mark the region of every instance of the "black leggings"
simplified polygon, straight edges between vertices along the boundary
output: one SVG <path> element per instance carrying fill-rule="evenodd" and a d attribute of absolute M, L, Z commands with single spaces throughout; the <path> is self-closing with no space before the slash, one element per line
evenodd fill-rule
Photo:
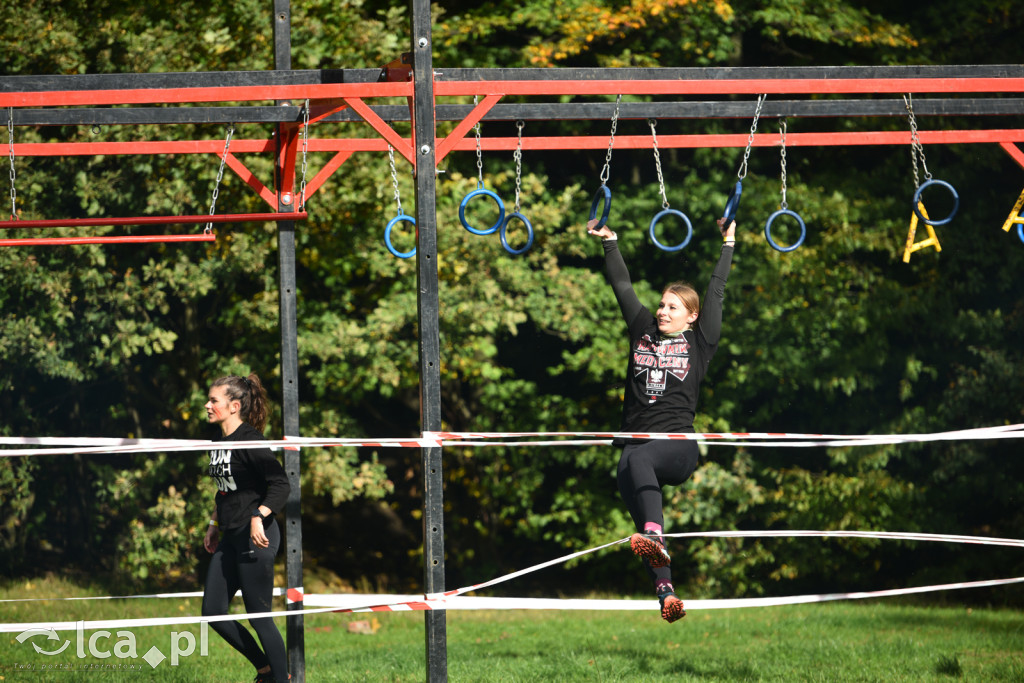
<path fill-rule="evenodd" d="M 249 527 L 240 527 L 223 533 L 208 570 L 202 608 L 202 616 L 227 615 L 231 599 L 240 588 L 247 613 L 271 612 L 274 576 L 274 559 L 280 546 L 280 528 L 274 519 L 265 525 L 265 532 L 270 543 L 268 548 L 263 549 L 250 545 Z M 259 637 L 262 649 L 247 629 L 237 621 L 217 621 L 211 623 L 212 628 L 232 646 L 241 653 L 259 670 L 269 664 L 275 679 L 282 683 L 288 679 L 286 648 L 280 633 L 272 618 L 250 619 L 250 624 Z M 255 549 L 255 559 L 248 559 L 241 554 L 250 550 Z"/>
<path fill-rule="evenodd" d="M 637 531 L 643 531 L 645 522 L 653 522 L 659 525 L 664 525 L 662 487 L 667 485 L 676 486 L 688 480 L 695 470 L 698 462 L 698 448 L 693 440 L 652 440 L 647 442 L 626 444 L 623 448 L 618 466 L 617 480 L 620 495 L 627 506 Z M 671 571 L 669 567 L 653 569 L 644 561 L 653 580 L 671 580 Z"/>

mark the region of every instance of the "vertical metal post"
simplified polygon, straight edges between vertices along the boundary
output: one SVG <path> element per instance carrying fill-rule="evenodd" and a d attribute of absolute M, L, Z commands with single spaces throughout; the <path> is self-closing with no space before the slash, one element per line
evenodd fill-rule
<path fill-rule="evenodd" d="M 295 221 L 278 221 L 279 271 L 279 321 L 281 336 L 282 411 L 284 436 L 299 436 L 296 266 L 295 259 Z M 300 475 L 300 450 L 284 450 L 284 465 L 291 489 L 286 507 L 285 550 L 287 606 L 290 611 L 303 609 L 301 498 Z M 278 212 L 293 211 L 297 200 L 294 191 L 294 160 L 295 126 L 288 130 L 284 124 L 278 127 L 277 181 Z M 286 70 L 291 68 L 290 17 L 290 0 L 274 0 L 273 40 L 274 44 L 275 69 Z M 286 633 L 291 683 L 305 683 L 304 638 L 304 623 L 302 614 L 287 618 Z M 289 158 L 292 163 L 281 163 Z"/>
<path fill-rule="evenodd" d="M 421 419 L 423 431 L 441 431 L 439 312 L 437 253 L 435 150 L 435 112 L 433 80 L 430 0 L 411 0 L 414 97 L 413 102 L 413 135 L 416 166 L 416 194 L 418 308 L 421 390 Z M 426 595 L 443 593 L 445 589 L 442 470 L 441 447 L 421 448 L 424 483 L 424 586 Z M 446 611 L 429 609 L 425 614 L 427 680 L 432 682 L 447 681 Z"/>

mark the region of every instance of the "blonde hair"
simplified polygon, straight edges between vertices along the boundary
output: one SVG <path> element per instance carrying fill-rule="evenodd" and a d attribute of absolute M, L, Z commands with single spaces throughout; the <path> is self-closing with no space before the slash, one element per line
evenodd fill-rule
<path fill-rule="evenodd" d="M 691 313 L 697 313 L 699 316 L 700 308 L 700 302 L 699 295 L 695 289 L 689 284 L 685 282 L 679 281 L 668 284 L 663 290 L 662 294 L 671 293 L 677 296 Z"/>

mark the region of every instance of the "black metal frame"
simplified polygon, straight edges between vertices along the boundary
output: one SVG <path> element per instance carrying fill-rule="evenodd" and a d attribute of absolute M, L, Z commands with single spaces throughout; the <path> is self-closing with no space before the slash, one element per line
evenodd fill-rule
<path fill-rule="evenodd" d="M 842 67 L 741 67 L 675 68 L 449 69 L 436 74 L 433 69 L 430 0 L 411 0 L 413 105 L 377 104 L 371 107 L 384 121 L 411 121 L 415 141 L 418 305 L 420 348 L 422 432 L 441 431 L 439 316 L 434 145 L 437 121 L 463 121 L 473 108 L 466 104 L 436 104 L 434 96 L 434 81 L 573 81 L 777 79 L 915 79 L 1024 78 L 1023 65 Z M 291 70 L 290 0 L 274 0 L 274 71 L 28 76 L 0 77 L 0 92 L 161 89 L 206 87 L 358 83 L 372 83 L 387 79 L 387 69 L 357 69 Z M 14 126 L 276 123 L 278 142 L 284 139 L 285 126 L 302 121 L 302 108 L 286 101 L 270 106 L 215 106 L 19 108 L 13 114 Z M 299 435 L 295 236 L 295 221 L 278 221 L 281 360 L 285 436 Z M 428 597 L 445 591 L 442 471 L 441 447 L 421 448 L 424 484 L 424 587 Z M 821 98 L 766 100 L 761 117 L 903 117 L 907 113 L 901 98 L 868 96 L 859 99 Z M 752 98 L 724 96 L 719 99 L 622 102 L 620 119 L 750 119 Z M 608 120 L 615 105 L 607 101 L 498 103 L 482 119 L 486 121 Z M 917 116 L 996 116 L 1024 114 L 1024 98 L 966 96 L 915 99 L 914 108 Z M 288 450 L 283 458 L 293 492 L 287 504 L 286 553 L 288 588 L 302 590 L 302 544 L 299 451 Z M 446 611 L 425 611 L 427 675 L 429 681 L 447 681 Z M 297 615 L 287 618 L 289 659 L 294 683 L 305 681 L 303 618 Z M 360 115 L 344 109 L 321 120 L 336 122 L 362 122 Z M 279 212 L 291 210 L 278 184 Z M 290 590 L 289 610 L 303 608 Z"/>

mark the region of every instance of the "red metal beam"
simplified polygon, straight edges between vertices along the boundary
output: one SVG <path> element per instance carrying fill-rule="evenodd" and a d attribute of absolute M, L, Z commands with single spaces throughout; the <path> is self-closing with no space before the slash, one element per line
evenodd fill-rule
<path fill-rule="evenodd" d="M 300 124 L 279 124 L 278 129 L 281 142 L 277 151 L 276 170 L 275 174 L 278 186 L 278 193 L 286 206 L 295 207 L 295 173 L 296 159 L 298 151 Z M 279 208 L 276 195 L 271 205 L 275 208 Z"/>
<path fill-rule="evenodd" d="M 415 156 L 412 150 L 412 142 L 404 139 L 389 125 L 367 105 L 359 98 L 346 98 L 346 102 L 354 110 L 393 147 L 398 151 L 411 163 L 415 166 Z M 388 148 L 385 144 L 384 149 Z"/>
<path fill-rule="evenodd" d="M 204 141 L 77 143 L 15 143 L 14 156 L 33 157 L 94 155 L 223 153 L 223 141 Z M 833 146 L 909 144 L 909 131 L 862 131 L 851 132 L 787 133 L 787 145 L 802 146 Z M 1024 129 L 922 131 L 918 134 L 923 144 L 963 144 L 1024 142 Z M 658 135 L 659 147 L 704 148 L 746 147 L 748 133 L 738 134 Z M 588 136 L 523 137 L 523 149 L 544 150 L 595 149 L 607 148 L 608 135 Z M 309 152 L 381 152 L 387 150 L 387 141 L 377 138 L 323 138 L 308 140 Z M 231 152 L 274 152 L 271 140 L 232 140 Z M 616 135 L 616 147 L 647 148 L 651 146 L 650 135 Z M 481 143 L 484 150 L 515 150 L 517 138 L 484 138 Z M 754 136 L 754 146 L 773 146 L 779 143 L 778 133 L 762 133 Z M 453 145 L 453 151 L 475 151 L 475 141 L 464 138 Z"/>
<path fill-rule="evenodd" d="M 1000 145 L 1020 166 L 1024 167 L 1024 153 L 1015 145 L 1010 142 L 1001 142 Z"/>
<path fill-rule="evenodd" d="M 224 140 L 199 140 L 197 141 L 138 141 L 134 142 L 30 143 L 15 143 L 13 155 L 28 157 L 118 155 L 187 154 L 214 154 L 219 157 L 223 152 Z M 273 140 L 254 140 L 232 139 L 231 146 L 231 153 L 273 153 L 275 149 Z"/>
<path fill-rule="evenodd" d="M 570 81 L 436 81 L 435 97 L 491 94 L 533 96 L 584 95 L 671 95 L 802 94 L 991 93 L 1024 92 L 1024 78 L 881 78 L 877 79 L 765 79 Z"/>
<path fill-rule="evenodd" d="M 0 93 L 0 107 L 89 106 L 125 104 L 172 104 L 206 102 L 244 102 L 278 100 L 333 99 L 352 97 L 407 97 L 413 94 L 412 83 L 393 82 L 389 83 L 368 83 L 238 86 L 154 89 L 21 92 Z"/>
<path fill-rule="evenodd" d="M 306 200 L 313 196 L 328 178 L 346 161 L 351 157 L 352 152 L 337 152 L 321 169 L 312 180 L 307 183 L 306 187 L 305 196 Z"/>
<path fill-rule="evenodd" d="M 786 146 L 815 147 L 881 145 L 910 145 L 910 131 L 865 131 L 861 132 L 787 133 Z M 923 144 L 968 144 L 1014 142 L 1024 142 L 1024 129 L 1002 129 L 997 130 L 935 131 L 921 131 L 918 136 Z M 745 148 L 749 134 L 666 135 L 658 134 L 658 148 Z M 604 136 L 578 136 L 523 137 L 523 150 L 568 150 L 607 149 L 608 137 Z M 647 149 L 652 146 L 651 135 L 616 135 L 615 148 Z M 484 150 L 499 151 L 513 151 L 519 140 L 514 137 L 499 138 L 484 138 L 481 143 Z M 763 133 L 754 136 L 753 147 L 774 147 L 780 144 L 779 133 Z M 461 151 L 475 150 L 475 140 L 462 140 L 455 148 Z"/>
<path fill-rule="evenodd" d="M 229 152 L 226 159 L 226 164 L 251 188 L 272 208 L 277 208 L 277 196 L 259 180 L 251 170 L 247 167 L 235 156 L 233 152 Z"/>
<path fill-rule="evenodd" d="M 348 105 L 342 100 L 334 99 L 336 100 L 329 100 L 311 101 L 310 104 L 309 124 L 311 125 L 320 121 L 325 118 L 345 109 Z"/>
<path fill-rule="evenodd" d="M 102 236 L 80 237 L 28 238 L 0 239 L 0 247 L 27 246 L 82 245 L 89 244 L 128 244 L 151 243 L 204 242 L 212 242 L 216 240 L 216 235 L 199 233 L 192 235 L 163 235 L 141 236 Z"/>
<path fill-rule="evenodd" d="M 0 221 L 0 229 L 71 227 L 121 226 L 146 225 L 193 224 L 218 223 L 257 222 L 285 220 L 302 220 L 307 218 L 307 212 L 295 212 L 291 213 L 265 213 L 159 216 L 117 217 L 64 219 L 18 220 Z"/>
<path fill-rule="evenodd" d="M 510 95 L 610 95 L 785 94 L 970 93 L 1024 92 L 1024 79 L 1020 78 L 918 78 L 817 79 L 748 79 L 560 81 L 436 81 L 435 96 Z M 0 107 L 87 106 L 103 105 L 208 102 L 240 102 L 313 99 L 320 100 L 383 97 L 412 97 L 412 82 L 237 86 L 156 89 L 61 91 L 0 93 Z"/>
<path fill-rule="evenodd" d="M 494 106 L 501 99 L 501 95 L 486 95 L 484 100 L 475 106 L 468 116 L 461 122 L 455 128 L 441 143 L 436 145 L 436 163 L 440 164 L 441 160 L 453 149 L 458 142 L 465 138 L 468 133 Z"/>

